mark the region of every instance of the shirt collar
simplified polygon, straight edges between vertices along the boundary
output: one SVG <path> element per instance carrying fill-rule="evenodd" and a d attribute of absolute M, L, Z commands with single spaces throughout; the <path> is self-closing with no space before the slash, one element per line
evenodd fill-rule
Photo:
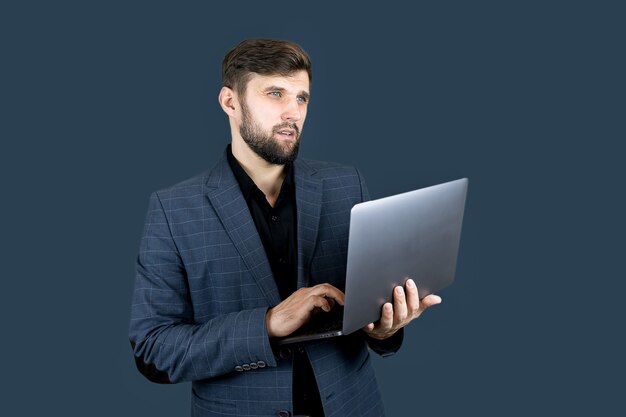
<path fill-rule="evenodd" d="M 246 172 L 232 153 L 232 149 L 231 144 L 228 143 L 226 152 L 229 165 L 239 185 L 243 195 L 247 202 L 251 198 L 256 190 L 262 194 L 260 190 Z M 282 194 L 286 191 L 291 193 L 294 188 L 293 169 L 293 163 L 289 163 L 284 166 L 285 177 L 281 189 L 280 194 Z"/>

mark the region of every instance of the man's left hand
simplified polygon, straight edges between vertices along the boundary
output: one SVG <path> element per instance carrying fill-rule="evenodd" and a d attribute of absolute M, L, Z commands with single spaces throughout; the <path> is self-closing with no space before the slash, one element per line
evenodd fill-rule
<path fill-rule="evenodd" d="M 413 320 L 419 317 L 425 309 L 434 305 L 441 303 L 442 299 L 438 296 L 433 294 L 427 296 L 420 300 L 417 288 L 413 280 L 409 278 L 406 282 L 406 290 L 401 286 L 397 286 L 394 290 L 393 299 L 393 303 L 385 303 L 382 308 L 382 312 L 380 320 L 375 323 L 370 323 L 361 329 L 372 338 L 382 340 L 388 338 L 407 325 Z"/>

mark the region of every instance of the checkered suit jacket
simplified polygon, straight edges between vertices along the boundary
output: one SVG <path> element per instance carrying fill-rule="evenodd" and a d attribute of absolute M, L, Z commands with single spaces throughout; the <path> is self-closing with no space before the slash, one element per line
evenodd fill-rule
<path fill-rule="evenodd" d="M 269 343 L 265 321 L 266 311 L 281 301 L 265 251 L 241 191 L 224 155 L 213 169 L 170 188 L 152 194 L 139 253 L 129 332 L 138 369 L 151 380 L 157 382 L 193 381 L 192 416 L 289 416 L 292 409 L 292 352 L 284 348 L 280 351 Z M 368 198 L 365 186 L 356 169 L 329 163 L 299 159 L 293 164 L 296 190 L 298 254 L 298 288 L 327 282 L 344 291 L 349 217 L 352 206 Z M 364 334 L 359 331 L 352 335 L 307 343 L 305 347 L 317 380 L 326 417 L 380 416 L 384 413 Z"/>

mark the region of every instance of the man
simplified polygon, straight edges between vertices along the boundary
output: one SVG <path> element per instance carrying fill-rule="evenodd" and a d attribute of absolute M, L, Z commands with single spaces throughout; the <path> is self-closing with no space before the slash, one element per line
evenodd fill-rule
<path fill-rule="evenodd" d="M 137 273 L 130 326 L 130 338 L 138 368 L 151 381 L 166 383 L 193 381 L 192 416 L 349 416 L 382 416 L 384 412 L 367 347 L 385 356 L 398 350 L 402 341 L 402 329 L 426 308 L 442 300 L 433 294 L 420 301 L 412 280 L 394 290 L 394 301 L 383 306 L 380 320 L 351 335 L 279 348 L 273 341 L 296 331 L 315 314 L 323 314 L 344 301 L 347 244 L 350 208 L 369 197 L 358 170 L 334 164 L 296 158 L 310 95 L 311 67 L 308 55 L 295 43 L 272 40 L 246 40 L 225 55 L 219 103 L 229 119 L 232 141 L 216 166 L 203 174 L 152 195 L 137 263 Z"/>

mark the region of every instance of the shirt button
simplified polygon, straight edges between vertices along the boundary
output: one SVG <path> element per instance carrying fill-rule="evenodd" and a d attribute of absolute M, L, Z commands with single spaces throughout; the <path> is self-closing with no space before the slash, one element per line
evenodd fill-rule
<path fill-rule="evenodd" d="M 251 369 L 249 365 L 247 364 L 245 364 L 242 366 L 243 370 L 247 371 Z"/>
<path fill-rule="evenodd" d="M 272 215 L 271 218 L 272 221 L 277 222 L 278 220 L 278 216 L 274 215 Z"/>
<path fill-rule="evenodd" d="M 264 361 L 258 361 L 257 364 L 259 368 L 264 368 L 266 365 Z"/>
<path fill-rule="evenodd" d="M 281 348 L 279 352 L 279 354 L 280 358 L 285 359 L 289 358 L 290 357 L 292 353 L 290 348 Z"/>
<path fill-rule="evenodd" d="M 235 369 L 235 371 L 240 372 L 244 371 L 243 370 L 242 366 L 236 366 Z"/>
<path fill-rule="evenodd" d="M 291 415 L 291 413 L 289 411 L 285 410 L 280 410 L 277 412 L 277 416 L 280 417 L 290 417 Z"/>
<path fill-rule="evenodd" d="M 286 260 L 285 259 L 281 257 L 281 258 L 278 259 L 279 264 L 283 265 L 286 264 Z"/>
<path fill-rule="evenodd" d="M 303 354 L 305 353 L 305 349 L 301 346 L 299 347 L 298 347 L 297 351 L 299 354 Z"/>
<path fill-rule="evenodd" d="M 258 367 L 257 363 L 253 362 L 254 363 L 250 363 L 249 366 L 252 369 L 257 369 Z"/>

